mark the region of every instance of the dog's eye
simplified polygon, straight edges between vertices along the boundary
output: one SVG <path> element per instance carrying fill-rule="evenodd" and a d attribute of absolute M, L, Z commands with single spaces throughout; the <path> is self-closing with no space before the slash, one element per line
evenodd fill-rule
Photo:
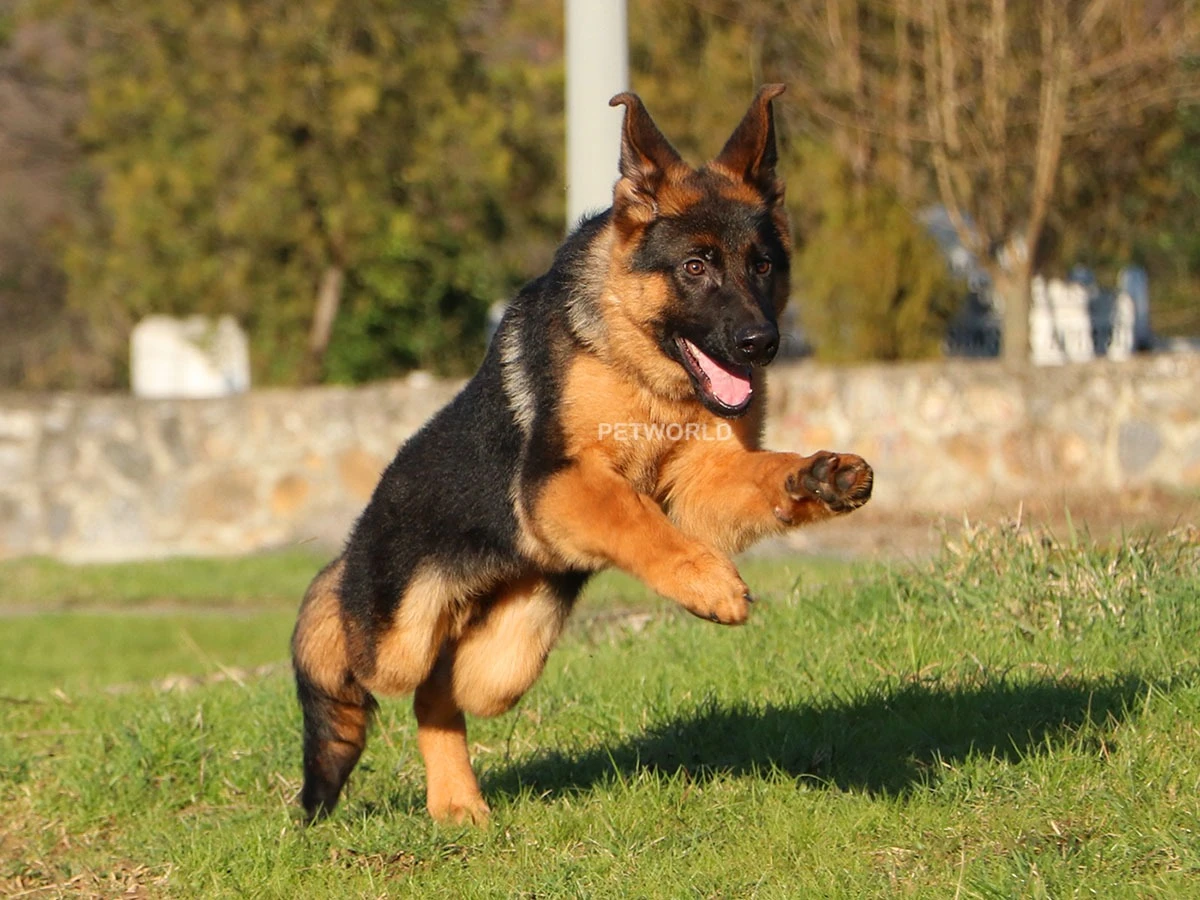
<path fill-rule="evenodd" d="M 706 270 L 705 264 L 702 260 L 693 258 L 686 261 L 683 265 L 684 270 L 688 275 L 695 276 L 703 275 Z"/>
<path fill-rule="evenodd" d="M 760 259 L 753 264 L 754 272 L 759 276 L 766 276 L 772 271 L 772 263 L 766 259 Z"/>

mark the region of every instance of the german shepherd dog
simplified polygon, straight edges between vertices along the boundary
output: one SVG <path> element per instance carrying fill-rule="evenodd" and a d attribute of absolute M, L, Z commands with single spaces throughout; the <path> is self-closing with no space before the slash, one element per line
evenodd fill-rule
<path fill-rule="evenodd" d="M 703 619 L 730 626 L 746 622 L 752 597 L 729 557 L 761 537 L 856 509 L 872 494 L 872 469 L 859 456 L 821 451 L 810 456 L 761 450 L 765 373 L 779 346 L 778 317 L 787 299 L 791 240 L 777 164 L 772 102 L 784 86 L 764 86 L 717 158 L 697 170 L 686 164 L 658 129 L 635 94 L 621 93 L 610 104 L 625 106 L 618 175 L 611 209 L 583 221 L 560 248 L 549 271 L 526 286 L 510 304 L 478 372 L 455 398 L 400 448 L 354 527 L 342 554 L 316 576 L 303 601 L 291 644 L 303 724 L 303 806 L 310 820 L 330 813 L 364 746 L 376 695 L 414 694 L 418 744 L 427 773 L 427 810 L 437 820 L 485 822 L 489 812 L 468 759 L 464 714 L 493 717 L 510 709 L 537 679 L 589 575 L 615 565 Z"/>

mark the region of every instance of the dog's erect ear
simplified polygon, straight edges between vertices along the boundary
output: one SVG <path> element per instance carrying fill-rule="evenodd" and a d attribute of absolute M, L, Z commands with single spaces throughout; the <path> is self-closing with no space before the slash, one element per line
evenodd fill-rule
<path fill-rule="evenodd" d="M 785 84 L 768 84 L 761 88 L 744 117 L 714 162 L 763 193 L 771 204 L 782 200 L 783 188 L 775 173 L 777 153 L 772 100 L 784 92 Z"/>
<path fill-rule="evenodd" d="M 620 178 L 614 192 L 614 211 L 619 217 L 633 220 L 634 224 L 645 224 L 653 220 L 658 214 L 657 194 L 671 169 L 685 165 L 679 155 L 654 123 L 638 96 L 625 91 L 610 99 L 610 106 L 624 105 L 626 109 L 623 122 L 619 166 Z"/>

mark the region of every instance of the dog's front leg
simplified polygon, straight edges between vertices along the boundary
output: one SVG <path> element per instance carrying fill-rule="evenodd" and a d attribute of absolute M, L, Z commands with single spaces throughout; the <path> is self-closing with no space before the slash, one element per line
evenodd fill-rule
<path fill-rule="evenodd" d="M 671 517 L 683 532 L 734 554 L 765 535 L 850 512 L 868 502 L 874 481 L 871 467 L 857 455 L 822 451 L 806 457 L 797 454 L 743 449 L 714 449 L 695 446 L 685 449 L 663 469 L 664 498 Z"/>
<path fill-rule="evenodd" d="M 601 456 L 585 455 L 551 477 L 541 489 L 534 504 L 532 523 L 540 539 L 568 564 L 587 569 L 613 565 L 641 579 L 655 591 L 676 601 L 695 615 L 723 624 L 741 624 L 748 616 L 748 590 L 731 561 L 708 545 L 676 528 L 653 499 L 636 491 L 630 483 L 613 470 Z"/>

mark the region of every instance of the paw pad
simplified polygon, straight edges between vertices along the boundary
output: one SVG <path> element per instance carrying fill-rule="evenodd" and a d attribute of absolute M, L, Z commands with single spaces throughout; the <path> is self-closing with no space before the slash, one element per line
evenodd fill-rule
<path fill-rule="evenodd" d="M 794 499 L 814 498 L 824 502 L 833 512 L 846 512 L 862 506 L 870 497 L 873 483 L 873 474 L 870 466 L 859 457 L 848 454 L 821 453 L 815 456 L 807 468 L 791 475 L 786 479 L 785 488 Z"/>

